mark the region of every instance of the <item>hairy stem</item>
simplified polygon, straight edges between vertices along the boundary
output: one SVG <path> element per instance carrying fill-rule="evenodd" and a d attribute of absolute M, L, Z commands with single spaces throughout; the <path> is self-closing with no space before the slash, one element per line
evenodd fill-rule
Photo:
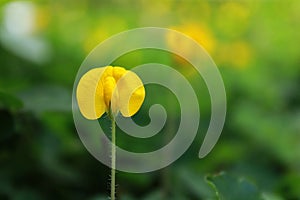
<path fill-rule="evenodd" d="M 116 160 L 116 145 L 115 147 L 116 141 L 116 132 L 115 117 L 113 116 L 111 117 L 112 127 L 112 141 L 111 158 L 111 200 L 115 200 L 115 176 Z"/>

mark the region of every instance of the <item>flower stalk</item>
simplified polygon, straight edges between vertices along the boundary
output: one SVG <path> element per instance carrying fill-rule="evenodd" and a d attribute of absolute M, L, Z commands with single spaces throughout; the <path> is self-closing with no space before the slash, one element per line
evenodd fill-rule
<path fill-rule="evenodd" d="M 111 151 L 111 200 L 115 200 L 115 178 L 116 160 L 116 127 L 115 118 L 112 114 L 110 118 L 111 118 L 112 127 L 111 131 L 112 135 L 111 138 L 112 142 Z"/>

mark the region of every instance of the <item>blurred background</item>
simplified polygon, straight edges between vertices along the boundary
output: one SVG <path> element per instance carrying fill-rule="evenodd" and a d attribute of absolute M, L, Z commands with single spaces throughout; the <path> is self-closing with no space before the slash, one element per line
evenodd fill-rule
<path fill-rule="evenodd" d="M 27 200 L 52 199 L 83 199 L 94 200 L 107 199 L 109 192 L 110 170 L 90 155 L 79 139 L 73 121 L 71 108 L 73 83 L 78 69 L 84 59 L 92 49 L 102 41 L 117 33 L 137 27 L 152 26 L 171 28 L 182 32 L 192 37 L 206 49 L 218 67 L 223 78 L 227 94 L 227 117 L 222 135 L 212 152 L 203 159 L 198 159 L 197 155 L 210 119 L 210 99 L 204 82 L 186 60 L 166 52 L 150 49 L 131 52 L 118 58 L 113 64 L 131 68 L 143 63 L 153 62 L 165 64 L 174 67 L 188 78 L 197 92 L 201 114 L 199 133 L 193 144 L 182 157 L 170 166 L 158 171 L 144 174 L 117 173 L 117 195 L 120 200 L 184 199 L 265 199 L 269 200 L 300 199 L 300 46 L 300 1 L 295 0 L 279 1 L 208 1 L 184 0 L 124 1 L 119 0 L 107 1 L 65 1 L 10 1 L 2 0 L 0 4 L 0 195 L 0 199 Z M 169 116 L 166 126 L 157 136 L 144 140 L 130 137 L 118 130 L 117 141 L 118 145 L 131 151 L 144 152 L 162 147 L 172 138 L 179 121 L 178 103 L 173 95 L 168 90 L 155 85 L 148 85 L 146 89 L 147 95 L 144 105 L 134 119 L 140 125 L 149 123 L 148 110 L 153 103 L 161 103 L 166 107 Z M 173 48 L 189 48 L 178 45 L 176 40 L 169 39 Z M 102 126 L 110 122 L 104 117 L 98 120 Z"/>

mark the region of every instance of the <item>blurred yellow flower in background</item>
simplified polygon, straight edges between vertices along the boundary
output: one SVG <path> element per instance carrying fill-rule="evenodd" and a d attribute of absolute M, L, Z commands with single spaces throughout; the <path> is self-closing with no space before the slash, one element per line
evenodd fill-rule
<path fill-rule="evenodd" d="M 126 70 L 122 67 L 118 67 L 106 66 L 108 67 L 95 68 L 89 71 L 82 76 L 78 84 L 77 89 L 76 95 L 79 108 L 83 116 L 88 119 L 95 119 L 99 118 L 106 112 L 110 114 L 116 115 L 120 111 L 124 117 L 129 117 L 133 115 L 138 111 L 142 104 L 144 100 L 145 96 L 145 90 L 142 82 L 138 76 L 134 72 Z"/>
<path fill-rule="evenodd" d="M 216 53 L 215 59 L 217 64 L 222 65 L 226 65 L 237 68 L 246 68 L 249 63 L 252 57 L 252 51 L 250 46 L 247 42 L 241 41 L 237 41 L 232 43 L 224 44 L 220 44 L 218 51 Z"/>
<path fill-rule="evenodd" d="M 171 28 L 189 36 L 192 38 L 202 46 L 207 52 L 212 53 L 214 50 L 215 44 L 215 40 L 211 32 L 207 26 L 201 25 L 197 23 L 189 23 L 181 26 L 171 27 Z M 167 43 L 170 47 L 176 49 L 176 48 L 180 48 L 189 55 L 193 54 L 194 50 L 191 48 L 190 43 L 185 40 L 185 38 L 179 37 L 175 34 L 171 32 L 169 33 L 168 33 L 166 37 Z"/>

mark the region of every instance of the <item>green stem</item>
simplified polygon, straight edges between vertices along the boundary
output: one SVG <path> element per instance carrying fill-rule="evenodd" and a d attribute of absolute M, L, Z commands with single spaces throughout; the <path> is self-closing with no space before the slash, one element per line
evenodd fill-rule
<path fill-rule="evenodd" d="M 112 141 L 111 158 L 111 200 L 115 200 L 115 176 L 116 160 L 116 145 L 115 147 L 116 141 L 116 132 L 115 117 L 113 116 L 111 117 L 112 127 Z"/>

